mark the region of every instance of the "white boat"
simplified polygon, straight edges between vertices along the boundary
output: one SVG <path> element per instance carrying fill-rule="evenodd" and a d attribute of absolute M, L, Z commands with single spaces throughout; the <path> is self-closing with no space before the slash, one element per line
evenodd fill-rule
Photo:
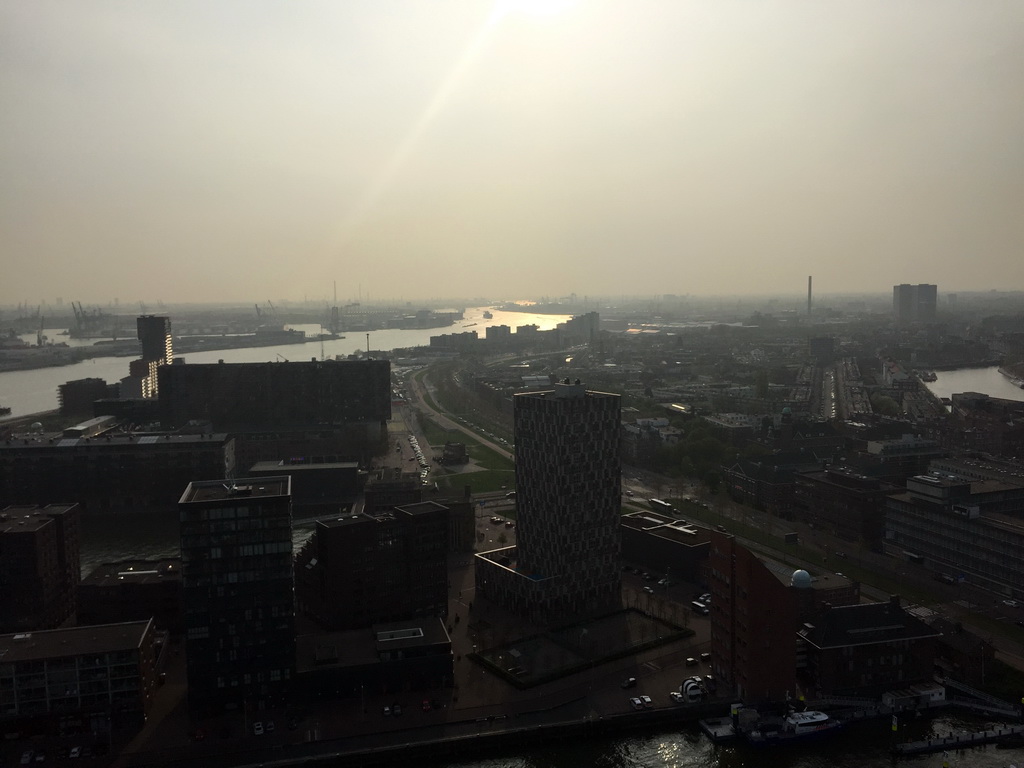
<path fill-rule="evenodd" d="M 841 722 L 820 711 L 792 712 L 779 723 L 771 724 L 767 723 L 761 724 L 757 728 L 746 733 L 747 737 L 751 744 L 758 745 L 788 743 L 821 738 L 837 730 L 842 726 Z"/>

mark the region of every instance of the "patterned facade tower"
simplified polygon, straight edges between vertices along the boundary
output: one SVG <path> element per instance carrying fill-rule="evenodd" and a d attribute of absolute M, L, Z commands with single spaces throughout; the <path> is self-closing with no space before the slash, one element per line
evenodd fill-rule
<path fill-rule="evenodd" d="M 581 384 L 555 384 L 553 391 L 523 393 L 514 397 L 517 511 L 518 571 L 540 587 L 536 595 L 547 615 L 578 615 L 619 607 L 621 587 L 620 575 L 621 521 L 620 400 L 619 395 L 587 391 Z"/>

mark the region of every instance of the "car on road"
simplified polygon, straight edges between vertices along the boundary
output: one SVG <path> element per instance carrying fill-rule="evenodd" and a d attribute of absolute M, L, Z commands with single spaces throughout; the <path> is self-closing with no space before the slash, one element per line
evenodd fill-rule
<path fill-rule="evenodd" d="M 265 729 L 267 733 L 272 733 L 275 729 L 275 725 L 273 720 L 271 720 L 266 723 Z"/>
<path fill-rule="evenodd" d="M 644 709 L 644 704 L 640 698 L 635 697 L 630 699 L 630 704 L 634 710 L 640 710 Z"/>
<path fill-rule="evenodd" d="M 385 705 L 382 710 L 382 715 L 386 717 L 392 716 L 391 715 L 391 707 L 387 705 Z"/>
<path fill-rule="evenodd" d="M 711 658 L 711 654 L 708 652 L 704 652 L 700 654 L 700 660 L 706 664 L 710 664 Z"/>
<path fill-rule="evenodd" d="M 402 713 L 402 706 L 398 703 L 393 703 L 391 708 L 393 716 L 400 716 Z"/>
<path fill-rule="evenodd" d="M 1002 601 L 1002 605 L 1009 607 L 1014 608 L 1018 607 L 1018 602 L 1014 600 L 1006 599 Z"/>
<path fill-rule="evenodd" d="M 637 679 L 634 677 L 630 677 L 623 681 L 621 686 L 623 689 L 634 688 L 637 684 Z"/>
<path fill-rule="evenodd" d="M 652 587 L 648 586 L 643 586 L 643 591 L 649 594 L 654 594 L 654 590 Z"/>
<path fill-rule="evenodd" d="M 20 765 L 29 765 L 33 758 L 34 754 L 34 750 L 26 750 L 22 755 L 20 759 Z"/>
<path fill-rule="evenodd" d="M 698 663 L 696 658 L 692 657 L 687 657 L 685 660 L 686 667 L 697 666 Z"/>

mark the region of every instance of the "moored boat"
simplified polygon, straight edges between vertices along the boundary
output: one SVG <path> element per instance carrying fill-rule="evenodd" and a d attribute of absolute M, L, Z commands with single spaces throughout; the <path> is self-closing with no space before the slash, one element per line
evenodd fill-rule
<path fill-rule="evenodd" d="M 761 723 L 754 729 L 747 732 L 746 736 L 751 745 L 764 745 L 790 743 L 821 738 L 841 728 L 842 723 L 824 712 L 818 711 L 792 712 L 779 722 L 773 723 L 767 722 Z"/>

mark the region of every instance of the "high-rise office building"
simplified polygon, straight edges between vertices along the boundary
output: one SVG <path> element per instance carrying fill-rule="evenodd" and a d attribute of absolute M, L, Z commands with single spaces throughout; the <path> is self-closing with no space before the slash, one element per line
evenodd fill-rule
<path fill-rule="evenodd" d="M 934 323 L 936 318 L 937 294 L 937 286 L 929 284 L 901 284 L 893 287 L 893 311 L 896 322 L 901 325 L 916 323 Z"/>
<path fill-rule="evenodd" d="M 295 657 L 294 584 L 292 562 L 290 478 L 284 476 L 190 483 L 179 502 L 182 568 L 181 573 L 186 632 L 187 668 L 190 706 L 194 711 L 210 712 L 243 707 L 253 709 L 280 704 L 294 675 Z"/>
<path fill-rule="evenodd" d="M 620 400 L 619 395 L 588 391 L 579 383 L 564 382 L 549 390 L 517 394 L 514 398 L 516 469 L 517 546 L 478 555 L 476 584 L 479 592 L 517 612 L 548 620 L 609 610 L 620 605 L 621 490 L 620 431 Z"/>

